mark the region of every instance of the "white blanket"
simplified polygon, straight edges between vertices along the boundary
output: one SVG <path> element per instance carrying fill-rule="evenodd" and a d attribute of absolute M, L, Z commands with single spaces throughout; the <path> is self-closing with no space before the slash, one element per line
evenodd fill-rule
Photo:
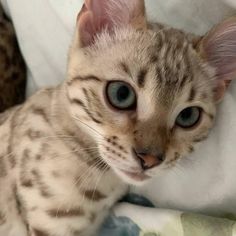
<path fill-rule="evenodd" d="M 236 100 L 236 80 L 231 86 L 223 102 L 219 107 L 217 123 L 210 137 L 195 154 L 181 162 L 176 169 L 162 173 L 148 185 L 142 188 L 132 190 L 141 193 L 148 198 L 159 207 L 186 210 L 213 214 L 226 213 L 236 213 Z M 82 4 L 82 0 L 1 0 L 15 25 L 21 48 L 28 66 L 29 77 L 28 86 L 28 94 L 32 94 L 36 90 L 43 87 L 57 84 L 65 78 L 67 54 L 68 49 L 74 29 L 76 16 Z M 204 33 L 214 24 L 227 16 L 232 14 L 234 10 L 227 5 L 221 0 L 146 0 L 147 8 L 150 17 L 161 22 L 165 22 L 177 27 L 182 28 L 195 33 Z M 233 5 L 236 0 L 227 0 Z"/>

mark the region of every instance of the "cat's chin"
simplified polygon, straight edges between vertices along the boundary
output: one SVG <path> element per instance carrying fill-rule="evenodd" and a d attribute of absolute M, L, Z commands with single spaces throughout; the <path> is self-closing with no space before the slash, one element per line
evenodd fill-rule
<path fill-rule="evenodd" d="M 139 186 L 143 185 L 150 180 L 151 177 L 146 175 L 147 174 L 141 173 L 137 173 L 125 171 L 124 170 L 114 169 L 115 173 L 125 182 L 129 184 Z"/>

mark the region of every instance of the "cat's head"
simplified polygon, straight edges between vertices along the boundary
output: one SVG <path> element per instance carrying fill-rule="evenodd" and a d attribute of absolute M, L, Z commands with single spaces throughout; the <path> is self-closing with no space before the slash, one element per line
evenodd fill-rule
<path fill-rule="evenodd" d="M 230 19 L 217 26 L 204 37 L 194 38 L 180 31 L 169 28 L 160 28 L 147 22 L 143 0 L 86 0 L 78 17 L 76 33 L 69 56 L 68 79 L 66 84 L 71 113 L 78 125 L 85 128 L 94 138 L 98 145 L 101 158 L 121 177 L 127 182 L 137 184 L 141 183 L 158 173 L 160 169 L 168 168 L 185 156 L 194 151 L 194 146 L 206 138 L 213 124 L 218 101 L 222 98 L 229 81 L 233 79 L 236 72 L 236 18 Z"/>

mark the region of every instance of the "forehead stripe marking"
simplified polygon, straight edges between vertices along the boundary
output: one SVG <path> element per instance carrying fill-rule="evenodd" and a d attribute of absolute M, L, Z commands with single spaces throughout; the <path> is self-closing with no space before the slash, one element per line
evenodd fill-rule
<path fill-rule="evenodd" d="M 145 83 L 145 79 L 147 72 L 147 70 L 146 69 L 142 69 L 142 71 L 141 69 L 138 75 L 138 85 L 140 88 L 144 87 Z"/>
<path fill-rule="evenodd" d="M 190 102 L 191 102 L 195 99 L 196 95 L 196 92 L 194 88 L 191 88 L 190 94 L 188 100 Z"/>
<path fill-rule="evenodd" d="M 69 81 L 66 83 L 69 85 L 71 85 L 75 82 L 79 81 L 86 82 L 90 81 L 97 82 L 102 82 L 102 79 L 101 79 L 97 77 L 92 75 L 87 75 L 89 76 L 80 77 L 82 76 L 77 76 L 73 78 Z"/>
<path fill-rule="evenodd" d="M 102 122 L 98 120 L 94 117 L 93 116 L 92 114 L 86 106 L 81 100 L 74 98 L 75 99 L 72 99 L 69 101 L 73 104 L 79 105 L 85 112 L 95 123 L 102 124 Z"/>
<path fill-rule="evenodd" d="M 127 65 L 128 64 L 126 64 L 123 62 L 121 62 L 120 65 L 121 69 L 127 74 L 130 75 L 130 71 Z"/>

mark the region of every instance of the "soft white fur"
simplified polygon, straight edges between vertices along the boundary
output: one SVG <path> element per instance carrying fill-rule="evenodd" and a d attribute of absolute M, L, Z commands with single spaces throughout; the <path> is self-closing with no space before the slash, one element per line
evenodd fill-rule
<path fill-rule="evenodd" d="M 162 173 L 150 184 L 141 189 L 135 190 L 144 194 L 157 204 L 157 206 L 218 214 L 220 209 L 222 213 L 232 212 L 236 213 L 236 140 L 236 81 L 234 81 L 231 86 L 223 102 L 219 108 L 219 114 L 216 126 L 213 130 L 210 137 L 195 154 L 179 164 L 176 168 L 171 171 Z M 17 32 L 21 48 L 29 68 L 28 94 L 32 93 L 39 88 L 50 85 L 55 85 L 64 79 L 66 67 L 67 53 L 74 29 L 76 15 L 82 4 L 82 0 L 1 0 L 9 14 L 13 19 Z M 181 28 L 193 33 L 202 34 L 215 24 L 227 16 L 232 15 L 235 11 L 236 4 L 235 0 L 150 0 L 146 0 L 149 18 Z"/>

